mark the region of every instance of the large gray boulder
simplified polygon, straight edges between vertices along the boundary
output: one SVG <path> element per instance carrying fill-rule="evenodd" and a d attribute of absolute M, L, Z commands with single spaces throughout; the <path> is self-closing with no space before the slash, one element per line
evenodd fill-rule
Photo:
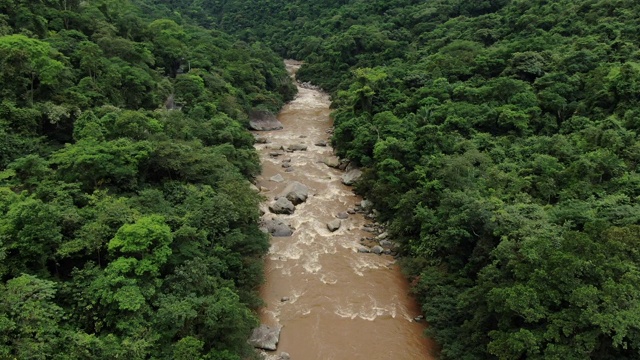
<path fill-rule="evenodd" d="M 279 214 L 291 214 L 295 211 L 295 207 L 293 203 L 285 197 L 279 197 L 275 202 L 270 205 L 269 204 L 269 209 L 272 213 Z"/>
<path fill-rule="evenodd" d="M 296 181 L 292 181 L 294 182 L 289 183 L 286 187 L 277 198 L 286 198 L 295 205 L 299 204 L 306 201 L 308 197 L 309 190 L 307 186 Z"/>
<path fill-rule="evenodd" d="M 327 228 L 330 232 L 334 232 L 338 230 L 341 226 L 341 221 L 340 219 L 336 219 L 334 220 L 333 220 L 328 223 L 327 224 Z"/>
<path fill-rule="evenodd" d="M 273 327 L 268 326 L 263 324 L 259 327 L 253 330 L 252 334 L 248 341 L 250 345 L 256 348 L 273 351 L 277 350 L 277 345 L 279 341 L 280 334 L 282 327 L 280 325 Z"/>
<path fill-rule="evenodd" d="M 384 250 L 381 246 L 377 245 L 371 248 L 371 252 L 375 254 L 380 255 L 384 252 Z"/>
<path fill-rule="evenodd" d="M 308 147 L 307 145 L 303 144 L 292 144 L 287 147 L 287 150 L 291 152 L 296 151 L 306 151 Z"/>
<path fill-rule="evenodd" d="M 359 180 L 362 175 L 362 171 L 361 170 L 356 168 L 349 171 L 342 175 L 342 183 L 349 186 L 354 184 L 355 182 Z"/>
<path fill-rule="evenodd" d="M 328 156 L 330 157 L 326 157 L 323 159 L 323 163 L 328 166 L 334 168 L 338 168 L 340 164 L 340 159 L 336 156 Z"/>
<path fill-rule="evenodd" d="M 279 130 L 283 129 L 283 125 L 277 119 L 274 114 L 268 111 L 254 111 L 249 114 L 250 118 L 249 125 L 250 129 L 258 131 L 266 131 Z"/>
<path fill-rule="evenodd" d="M 264 231 L 270 234 L 274 237 L 288 237 L 292 235 L 294 230 L 295 230 L 289 223 L 284 220 L 275 218 L 272 218 L 267 220 L 263 220 L 261 226 Z"/>

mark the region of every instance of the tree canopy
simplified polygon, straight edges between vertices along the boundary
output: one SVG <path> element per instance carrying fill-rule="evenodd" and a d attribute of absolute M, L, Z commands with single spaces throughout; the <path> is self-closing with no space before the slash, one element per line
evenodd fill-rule
<path fill-rule="evenodd" d="M 227 30 L 246 40 L 261 39 L 282 55 L 306 61 L 297 76 L 323 87 L 332 94 L 335 124 L 333 143 L 338 153 L 365 168 L 363 179 L 355 187 L 373 202 L 381 220 L 401 244 L 404 266 L 429 324 L 428 332 L 441 346 L 441 359 L 638 359 L 640 355 L 640 293 L 638 245 L 639 209 L 638 104 L 640 5 L 632 0 L 525 0 L 467 1 L 460 0 L 288 1 L 234 1 L 164 2 L 172 9 L 205 15 L 196 18 L 202 25 Z"/>
<path fill-rule="evenodd" d="M 255 355 L 246 341 L 257 320 L 255 310 L 261 303 L 256 291 L 262 280 L 262 257 L 268 249 L 267 235 L 257 229 L 260 196 L 249 188 L 250 180 L 261 171 L 252 136 L 246 129 L 249 113 L 255 109 L 276 111 L 296 93 L 280 58 L 260 42 L 245 42 L 222 32 L 197 26 L 193 21 L 177 17 L 151 2 L 121 0 L 81 1 L 38 1 L 11 0 L 0 3 L 0 182 L 0 359 L 247 359 Z"/>

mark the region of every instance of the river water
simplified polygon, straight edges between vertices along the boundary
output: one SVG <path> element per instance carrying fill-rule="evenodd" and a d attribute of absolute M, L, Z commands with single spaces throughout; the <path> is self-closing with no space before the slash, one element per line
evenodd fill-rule
<path fill-rule="evenodd" d="M 267 325 L 283 325 L 277 352 L 271 355 L 288 352 L 293 360 L 375 360 L 391 359 L 398 360 L 435 359 L 430 353 L 436 346 L 423 336 L 425 325 L 412 320 L 420 314 L 418 305 L 408 294 L 408 284 L 390 255 L 358 254 L 359 240 L 372 235 L 362 229 L 363 224 L 370 223 L 362 214 L 354 214 L 343 220 L 341 228 L 332 234 L 325 225 L 339 213 L 353 207 L 362 200 L 341 182 L 342 171 L 324 165 L 322 159 L 333 154 L 330 146 L 324 147 L 313 145 L 321 141 L 328 141 L 330 136 L 327 131 L 332 128 L 329 95 L 319 91 L 298 86 L 298 97 L 283 108 L 278 117 L 285 129 L 256 134 L 269 138 L 269 144 L 255 144 L 262 160 L 263 172 L 257 182 L 268 204 L 291 181 L 297 181 L 309 187 L 310 195 L 306 202 L 298 205 L 293 215 L 275 215 L 266 210 L 265 217 L 280 217 L 290 222 L 296 230 L 291 237 L 272 238 L 271 247 L 266 260 L 266 282 L 260 291 L 266 305 L 261 312 L 261 321 Z M 279 146 L 286 147 L 292 144 L 306 144 L 308 149 L 273 157 L 269 155 Z M 286 61 L 287 68 L 293 75 L 299 67 L 298 62 Z M 290 159 L 292 172 L 286 172 L 282 165 L 284 159 Z M 285 182 L 274 182 L 269 179 L 276 174 L 281 174 Z"/>

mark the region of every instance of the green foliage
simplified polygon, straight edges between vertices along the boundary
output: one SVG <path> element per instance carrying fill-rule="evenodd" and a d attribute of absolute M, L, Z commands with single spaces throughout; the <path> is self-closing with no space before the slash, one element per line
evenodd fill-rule
<path fill-rule="evenodd" d="M 109 0 L 93 1 L 0 1 L 0 186 L 0 359 L 246 359 L 254 353 L 246 341 L 257 321 L 254 311 L 261 303 L 256 291 L 263 279 L 262 257 L 268 249 L 267 236 L 257 228 L 259 196 L 249 189 L 249 181 L 260 172 L 259 158 L 253 147 L 254 138 L 246 129 L 248 113 L 256 107 L 276 111 L 296 93 L 280 58 L 262 44 L 245 42 L 221 32 L 192 25 L 188 19 L 169 19 L 171 12 L 148 1 Z"/>
<path fill-rule="evenodd" d="M 390 0 L 386 1 L 248 1 L 236 0 L 199 3 L 165 2 L 171 9 L 207 14 L 196 19 L 203 24 L 229 30 L 246 40 L 261 39 L 282 55 L 306 61 L 297 77 L 321 86 L 332 94 L 335 130 L 332 142 L 338 154 L 364 167 L 364 177 L 355 188 L 373 202 L 380 218 L 401 244 L 405 268 L 428 321 L 430 334 L 441 346 L 441 359 L 635 359 L 640 356 L 638 286 L 637 227 L 640 223 L 637 173 L 638 157 L 638 43 L 640 6 L 634 1 L 561 0 L 537 1 Z"/>

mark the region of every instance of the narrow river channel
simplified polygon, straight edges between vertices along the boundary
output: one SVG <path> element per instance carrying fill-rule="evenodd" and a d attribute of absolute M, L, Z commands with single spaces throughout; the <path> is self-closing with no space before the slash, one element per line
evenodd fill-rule
<path fill-rule="evenodd" d="M 362 229 L 364 224 L 372 223 L 361 214 L 350 214 L 337 231 L 331 233 L 325 225 L 363 200 L 341 183 L 342 171 L 329 167 L 321 161 L 332 154 L 332 147 L 314 145 L 322 141 L 329 142 L 332 121 L 330 117 L 330 99 L 326 93 L 298 86 L 298 97 L 283 108 L 278 117 L 284 130 L 255 133 L 268 139 L 268 144 L 256 144 L 264 170 L 257 183 L 269 204 L 291 181 L 297 181 L 309 187 L 309 199 L 297 206 L 292 215 L 275 215 L 266 210 L 265 218 L 280 218 L 290 223 L 295 230 L 291 237 L 273 237 L 266 263 L 266 283 L 260 291 L 266 305 L 261 314 L 262 322 L 269 325 L 282 325 L 282 330 L 276 354 L 287 351 L 293 360 L 379 360 L 388 359 L 401 360 L 434 359 L 431 353 L 435 346 L 423 336 L 425 325 L 412 320 L 420 314 L 417 304 L 408 294 L 408 284 L 400 272 L 392 256 L 357 253 L 360 238 L 372 235 Z M 307 151 L 297 151 L 274 157 L 272 152 L 281 145 L 285 148 L 293 144 L 305 144 Z M 287 68 L 293 76 L 300 65 L 292 61 L 286 61 Z M 279 173 L 285 180 L 278 182 L 269 180 Z M 282 163 L 290 164 L 289 173 Z"/>

